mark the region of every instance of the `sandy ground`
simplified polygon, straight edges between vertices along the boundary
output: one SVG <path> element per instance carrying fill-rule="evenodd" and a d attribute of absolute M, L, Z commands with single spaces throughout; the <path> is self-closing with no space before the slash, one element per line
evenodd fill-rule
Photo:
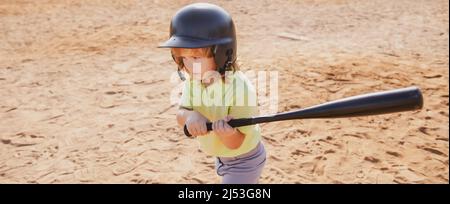
<path fill-rule="evenodd" d="M 176 107 L 170 104 L 171 91 L 177 85 L 170 80 L 175 68 L 167 50 L 157 49 L 157 45 L 168 37 L 169 20 L 175 11 L 192 1 L 140 1 L 44 0 L 32 1 L 0 0 L 0 183 L 217 183 L 221 180 L 215 173 L 213 159 L 200 151 L 196 141 L 185 138 L 175 122 Z M 350 0 L 268 1 L 250 0 L 246 1 L 210 1 L 223 7 L 232 14 L 237 26 L 239 59 L 243 70 L 267 70 L 279 72 L 279 111 L 304 107 L 348 96 L 415 85 L 422 89 L 425 101 L 424 110 L 387 115 L 345 119 L 287 121 L 262 125 L 262 132 L 268 153 L 268 161 L 260 183 L 449 183 L 449 121 L 448 96 L 449 52 L 448 1 L 442 0 L 384 0 L 366 1 Z"/>

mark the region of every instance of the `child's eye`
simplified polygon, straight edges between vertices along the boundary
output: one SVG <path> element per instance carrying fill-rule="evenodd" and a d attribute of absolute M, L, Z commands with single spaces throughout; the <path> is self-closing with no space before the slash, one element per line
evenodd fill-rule
<path fill-rule="evenodd" d="M 192 60 L 196 60 L 202 58 L 200 57 L 180 57 L 184 60 L 187 60 L 189 58 Z"/>

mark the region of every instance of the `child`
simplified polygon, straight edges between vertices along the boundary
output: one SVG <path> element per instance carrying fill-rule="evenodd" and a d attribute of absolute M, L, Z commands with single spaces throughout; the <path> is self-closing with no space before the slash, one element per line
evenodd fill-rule
<path fill-rule="evenodd" d="M 171 21 L 170 34 L 170 39 L 159 47 L 171 48 L 172 57 L 177 64 L 180 77 L 185 80 L 183 71 L 188 73 L 188 79 L 184 83 L 177 120 L 181 128 L 186 126 L 190 134 L 197 138 L 203 151 L 208 154 L 216 157 L 216 173 L 223 177 L 221 182 L 225 184 L 234 183 L 258 183 L 259 178 L 266 161 L 265 149 L 261 141 L 259 125 L 254 125 L 235 128 L 230 127 L 227 122 L 234 118 L 245 118 L 256 116 L 258 112 L 256 104 L 256 91 L 247 78 L 238 69 L 236 62 L 236 38 L 234 24 L 229 14 L 221 8 L 215 5 L 203 3 L 195 3 L 187 6 L 178 11 Z M 206 122 L 212 122 L 212 131 L 208 132 L 206 126 Z"/>

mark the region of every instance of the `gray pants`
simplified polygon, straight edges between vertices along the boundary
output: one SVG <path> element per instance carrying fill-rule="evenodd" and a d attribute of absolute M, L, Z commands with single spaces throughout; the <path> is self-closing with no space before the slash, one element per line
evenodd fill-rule
<path fill-rule="evenodd" d="M 254 184 L 258 183 L 259 178 L 262 172 L 266 159 L 266 154 L 265 150 L 264 145 L 260 142 L 254 149 L 247 153 L 234 157 L 216 157 L 216 170 L 218 175 L 223 177 L 222 180 L 222 184 Z"/>

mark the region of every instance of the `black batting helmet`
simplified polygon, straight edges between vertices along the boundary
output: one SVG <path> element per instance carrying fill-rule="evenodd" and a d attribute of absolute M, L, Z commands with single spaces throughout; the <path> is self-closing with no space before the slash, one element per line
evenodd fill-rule
<path fill-rule="evenodd" d="M 158 47 L 163 48 L 195 48 L 212 47 L 215 62 L 219 72 L 222 76 L 226 71 L 231 69 L 231 65 L 236 61 L 237 45 L 236 40 L 235 27 L 231 16 L 222 8 L 216 5 L 205 3 L 195 3 L 186 6 L 180 9 L 171 20 L 170 29 L 170 38 Z"/>

